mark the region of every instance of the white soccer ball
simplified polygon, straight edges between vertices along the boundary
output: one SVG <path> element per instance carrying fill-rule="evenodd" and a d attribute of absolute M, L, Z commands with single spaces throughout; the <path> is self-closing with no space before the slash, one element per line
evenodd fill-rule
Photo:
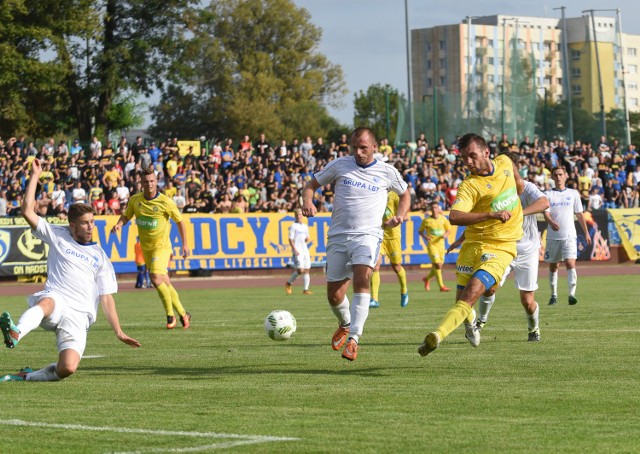
<path fill-rule="evenodd" d="M 295 332 L 297 327 L 296 321 L 293 315 L 287 311 L 283 310 L 275 310 L 269 313 L 264 322 L 264 326 L 268 336 L 272 339 L 280 341 L 290 339 Z"/>

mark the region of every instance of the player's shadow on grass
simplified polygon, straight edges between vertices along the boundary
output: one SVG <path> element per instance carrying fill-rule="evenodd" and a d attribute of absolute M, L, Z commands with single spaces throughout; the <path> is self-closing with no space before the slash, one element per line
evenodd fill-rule
<path fill-rule="evenodd" d="M 343 360 L 344 369 L 335 370 L 327 369 L 311 369 L 307 368 L 291 369 L 286 369 L 291 364 L 271 364 L 263 366 L 257 365 L 242 366 L 187 368 L 181 367 L 132 367 L 128 366 L 120 367 L 116 370 L 105 367 L 83 367 L 84 371 L 101 375 L 119 375 L 126 373 L 143 376 L 148 375 L 156 375 L 174 377 L 179 377 L 183 380 L 210 380 L 221 376 L 238 375 L 263 375 L 267 374 L 284 375 L 313 375 L 346 376 L 360 375 L 366 377 L 389 377 L 389 371 L 423 369 L 423 366 L 409 367 L 392 367 L 354 368 L 359 363 L 348 363 Z"/>

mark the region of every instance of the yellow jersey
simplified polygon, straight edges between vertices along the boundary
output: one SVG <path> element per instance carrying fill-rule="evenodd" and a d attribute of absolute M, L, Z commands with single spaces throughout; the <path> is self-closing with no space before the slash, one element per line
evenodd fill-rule
<path fill-rule="evenodd" d="M 496 212 L 505 210 L 511 213 L 510 219 L 504 223 L 497 219 L 493 219 L 466 226 L 465 235 L 467 240 L 488 243 L 514 242 L 523 237 L 523 220 L 522 209 L 513 172 L 513 165 L 511 159 L 505 155 L 501 155 L 492 160 L 493 171 L 490 175 L 482 176 L 471 174 L 463 180 L 458 189 L 457 197 L 451 209 L 464 212 L 477 213 Z"/>
<path fill-rule="evenodd" d="M 143 192 L 139 192 L 130 197 L 124 216 L 131 220 L 135 215 L 135 222 L 138 228 L 138 234 L 142 248 L 146 251 L 150 250 L 171 248 L 171 244 L 169 236 L 171 225 L 169 219 L 173 219 L 176 223 L 181 222 L 183 218 L 174 201 L 163 194 L 159 193 L 151 200 L 145 198 Z"/>
<path fill-rule="evenodd" d="M 387 205 L 383 217 L 383 223 L 392 217 L 396 215 L 399 203 L 399 195 L 392 191 L 389 191 L 388 194 Z M 399 225 L 395 227 L 383 227 L 384 233 L 383 239 L 396 239 L 401 238 L 401 229 Z"/>
<path fill-rule="evenodd" d="M 444 247 L 444 242 L 445 240 L 444 233 L 451 230 L 451 225 L 449 221 L 445 216 L 441 214 L 436 218 L 430 216 L 423 219 L 419 228 L 419 233 L 425 233 L 429 239 L 428 245 L 432 247 Z"/>

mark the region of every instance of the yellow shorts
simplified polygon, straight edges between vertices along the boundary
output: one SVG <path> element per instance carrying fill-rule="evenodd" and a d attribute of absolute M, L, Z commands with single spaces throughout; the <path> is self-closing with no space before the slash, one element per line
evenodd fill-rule
<path fill-rule="evenodd" d="M 490 274 L 495 280 L 495 285 L 499 285 L 506 269 L 517 255 L 516 247 L 516 243 L 497 243 L 491 244 L 480 242 L 474 242 L 466 240 L 463 244 L 460 250 L 456 266 L 456 277 L 458 286 L 465 287 L 472 276 L 476 271 L 483 270 Z"/>
<path fill-rule="evenodd" d="M 172 254 L 172 249 L 156 249 L 148 251 L 143 250 L 143 254 L 148 271 L 152 274 L 167 275 L 168 273 L 168 267 Z"/>
<path fill-rule="evenodd" d="M 431 247 L 433 246 L 427 246 L 427 250 L 430 260 L 432 264 L 440 263 L 444 263 L 445 250 L 444 245 L 440 246 Z"/>
<path fill-rule="evenodd" d="M 402 264 L 402 259 L 401 238 L 395 238 L 393 239 L 383 239 L 381 249 L 381 253 L 387 256 L 391 264 Z"/>

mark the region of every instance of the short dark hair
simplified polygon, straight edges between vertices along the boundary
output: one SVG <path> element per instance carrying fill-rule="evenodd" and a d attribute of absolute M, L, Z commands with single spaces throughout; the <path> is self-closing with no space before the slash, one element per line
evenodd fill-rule
<path fill-rule="evenodd" d="M 374 142 L 376 141 L 375 132 L 374 134 L 373 130 L 367 127 L 366 127 L 361 126 L 354 129 L 351 134 L 351 137 L 360 137 L 364 135 L 370 135 Z"/>
<path fill-rule="evenodd" d="M 92 206 L 88 204 L 80 203 L 75 203 L 70 205 L 68 213 L 68 218 L 70 223 L 77 221 L 80 217 L 88 213 L 96 214 Z"/>
<path fill-rule="evenodd" d="M 483 149 L 488 148 L 487 144 L 484 138 L 478 134 L 472 133 L 467 133 L 458 139 L 457 145 L 459 150 L 461 151 L 465 149 L 474 143 L 478 146 Z"/>

